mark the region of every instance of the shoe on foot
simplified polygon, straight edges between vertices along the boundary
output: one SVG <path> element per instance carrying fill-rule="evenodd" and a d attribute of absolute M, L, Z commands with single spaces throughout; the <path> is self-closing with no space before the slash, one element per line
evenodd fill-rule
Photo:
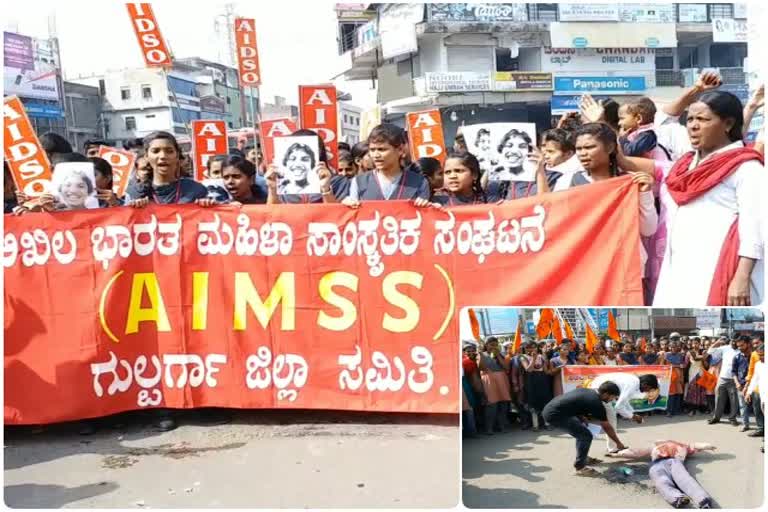
<path fill-rule="evenodd" d="M 738 426 L 739 424 L 737 420 L 736 419 L 732 419 L 728 422 L 733 426 Z"/>
<path fill-rule="evenodd" d="M 600 474 L 595 469 L 588 467 L 584 467 L 576 470 L 574 474 L 577 476 L 592 477 L 598 476 Z"/>
<path fill-rule="evenodd" d="M 750 437 L 764 437 L 764 430 L 760 429 L 754 431 L 749 434 L 746 434 Z"/>
<path fill-rule="evenodd" d="M 673 503 L 673 507 L 677 509 L 684 507 L 690 504 L 690 500 L 691 499 L 686 496 L 684 496 L 679 498 Z"/>
<path fill-rule="evenodd" d="M 712 504 L 710 499 L 706 499 L 699 503 L 698 508 L 701 509 L 710 509 L 712 508 Z"/>
<path fill-rule="evenodd" d="M 588 457 L 587 460 L 586 464 L 589 465 L 594 465 L 602 463 L 602 460 L 596 458 L 590 457 Z"/>
<path fill-rule="evenodd" d="M 745 432 L 751 430 L 749 426 L 741 426 L 743 427 L 738 430 L 741 432 Z"/>
<path fill-rule="evenodd" d="M 711 418 L 706 422 L 711 425 L 714 424 L 716 424 L 720 422 L 720 419 Z"/>

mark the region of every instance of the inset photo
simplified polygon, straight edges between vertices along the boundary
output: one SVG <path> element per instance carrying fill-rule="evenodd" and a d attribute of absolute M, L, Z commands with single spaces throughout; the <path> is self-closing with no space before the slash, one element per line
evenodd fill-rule
<path fill-rule="evenodd" d="M 469 508 L 758 508 L 764 503 L 764 411 L 768 380 L 764 358 L 764 314 L 758 309 L 636 309 L 464 307 L 459 318 L 462 349 L 462 425 L 463 441 L 462 484 L 463 504 Z"/>

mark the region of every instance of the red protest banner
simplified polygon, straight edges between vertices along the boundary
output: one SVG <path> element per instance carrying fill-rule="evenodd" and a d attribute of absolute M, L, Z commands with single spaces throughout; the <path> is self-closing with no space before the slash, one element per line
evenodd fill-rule
<path fill-rule="evenodd" d="M 443 130 L 441 116 L 439 109 L 435 109 L 427 111 L 410 113 L 406 115 L 410 149 L 412 159 L 415 160 L 422 158 L 429 157 L 438 159 L 442 165 L 445 161 L 446 155 Z"/>
<path fill-rule="evenodd" d="M 199 208 L 193 205 L 153 206 L 146 209 L 119 208 L 7 217 L 4 243 L 5 293 L 5 382 L 5 419 L 7 424 L 41 424 L 153 407 L 299 408 L 452 413 L 459 411 L 457 313 L 464 304 L 526 305 L 547 304 L 642 305 L 637 188 L 627 176 L 563 192 L 492 205 L 468 206 L 455 210 L 417 209 L 407 202 L 373 202 L 355 210 L 337 204 L 275 209 L 268 206 Z"/>
<path fill-rule="evenodd" d="M 206 168 L 208 160 L 216 154 L 228 154 L 228 143 L 226 127 L 226 122 L 222 120 L 195 120 L 191 122 L 194 141 L 193 142 L 194 164 L 195 179 L 199 182 L 204 179 L 204 172 Z"/>
<path fill-rule="evenodd" d="M 136 156 L 134 152 L 107 146 L 100 146 L 98 156 L 110 163 L 113 173 L 113 192 L 119 197 L 124 196 L 127 185 L 133 172 Z"/>
<path fill-rule="evenodd" d="M 30 197 L 37 197 L 50 191 L 52 175 L 51 165 L 44 150 L 41 146 L 23 105 L 19 98 L 15 96 L 4 97 L 3 118 L 4 144 L 4 157 L 8 164 L 15 184 L 18 190 Z"/>
<path fill-rule="evenodd" d="M 126 6 L 131 19 L 132 26 L 141 49 L 147 67 L 172 67 L 172 63 L 171 54 L 163 38 L 150 3 L 127 3 Z"/>
<path fill-rule="evenodd" d="M 262 149 L 265 160 L 268 164 L 272 164 L 274 159 L 274 137 L 289 136 L 297 130 L 296 123 L 290 118 L 277 118 L 279 119 L 264 120 L 260 122 L 260 130 Z"/>
<path fill-rule="evenodd" d="M 254 19 L 239 17 L 235 19 L 234 26 L 236 46 L 240 83 L 243 86 L 258 87 L 261 83 L 260 71 L 255 23 Z"/>
<path fill-rule="evenodd" d="M 302 129 L 308 129 L 316 131 L 323 138 L 330 166 L 334 168 L 338 168 L 338 136 L 337 103 L 336 88 L 332 85 L 316 85 L 312 86 L 299 86 L 300 116 Z"/>

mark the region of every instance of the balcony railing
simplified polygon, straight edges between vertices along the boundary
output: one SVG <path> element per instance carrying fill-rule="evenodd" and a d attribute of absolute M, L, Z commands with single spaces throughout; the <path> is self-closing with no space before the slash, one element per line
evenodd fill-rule
<path fill-rule="evenodd" d="M 681 87 L 684 85 L 684 81 L 682 72 L 678 70 L 673 70 L 657 69 L 655 74 L 656 76 L 656 87 L 663 87 L 676 86 Z"/>

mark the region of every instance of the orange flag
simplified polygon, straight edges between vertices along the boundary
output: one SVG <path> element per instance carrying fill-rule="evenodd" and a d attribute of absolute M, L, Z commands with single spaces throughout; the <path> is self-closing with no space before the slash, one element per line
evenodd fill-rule
<path fill-rule="evenodd" d="M 587 323 L 586 330 L 586 338 L 585 347 L 588 353 L 593 353 L 598 341 L 597 337 L 588 324 Z"/>
<path fill-rule="evenodd" d="M 518 324 L 516 330 L 515 336 L 512 349 L 512 353 L 518 353 L 520 350 L 522 342 L 521 329 L 522 321 L 518 319 Z"/>
<path fill-rule="evenodd" d="M 575 340 L 575 335 L 571 327 L 567 321 L 567 320 L 563 319 L 564 328 L 565 332 L 567 338 L 571 340 Z"/>
<path fill-rule="evenodd" d="M 536 328 L 536 331 L 539 339 L 543 339 L 547 337 L 550 333 L 552 328 L 552 323 L 554 316 L 554 311 L 550 308 L 545 308 L 540 311 L 540 318 Z"/>
<path fill-rule="evenodd" d="M 640 348 L 642 352 L 645 352 L 647 348 L 647 341 L 645 337 L 642 337 L 640 343 Z"/>
<path fill-rule="evenodd" d="M 702 371 L 695 383 L 709 391 L 713 391 L 717 385 L 718 379 L 713 374 L 708 371 Z"/>
<path fill-rule="evenodd" d="M 470 308 L 468 311 L 470 322 L 471 330 L 473 335 L 475 339 L 479 341 L 481 339 L 479 322 L 476 315 L 475 310 Z"/>
<path fill-rule="evenodd" d="M 559 345 L 562 342 L 563 338 L 559 317 L 555 314 L 552 324 L 552 335 L 557 341 Z"/>
<path fill-rule="evenodd" d="M 612 311 L 608 311 L 608 330 L 607 334 L 609 338 L 613 339 L 614 341 L 621 342 L 621 337 L 617 329 L 616 324 L 616 320 L 614 316 Z"/>

